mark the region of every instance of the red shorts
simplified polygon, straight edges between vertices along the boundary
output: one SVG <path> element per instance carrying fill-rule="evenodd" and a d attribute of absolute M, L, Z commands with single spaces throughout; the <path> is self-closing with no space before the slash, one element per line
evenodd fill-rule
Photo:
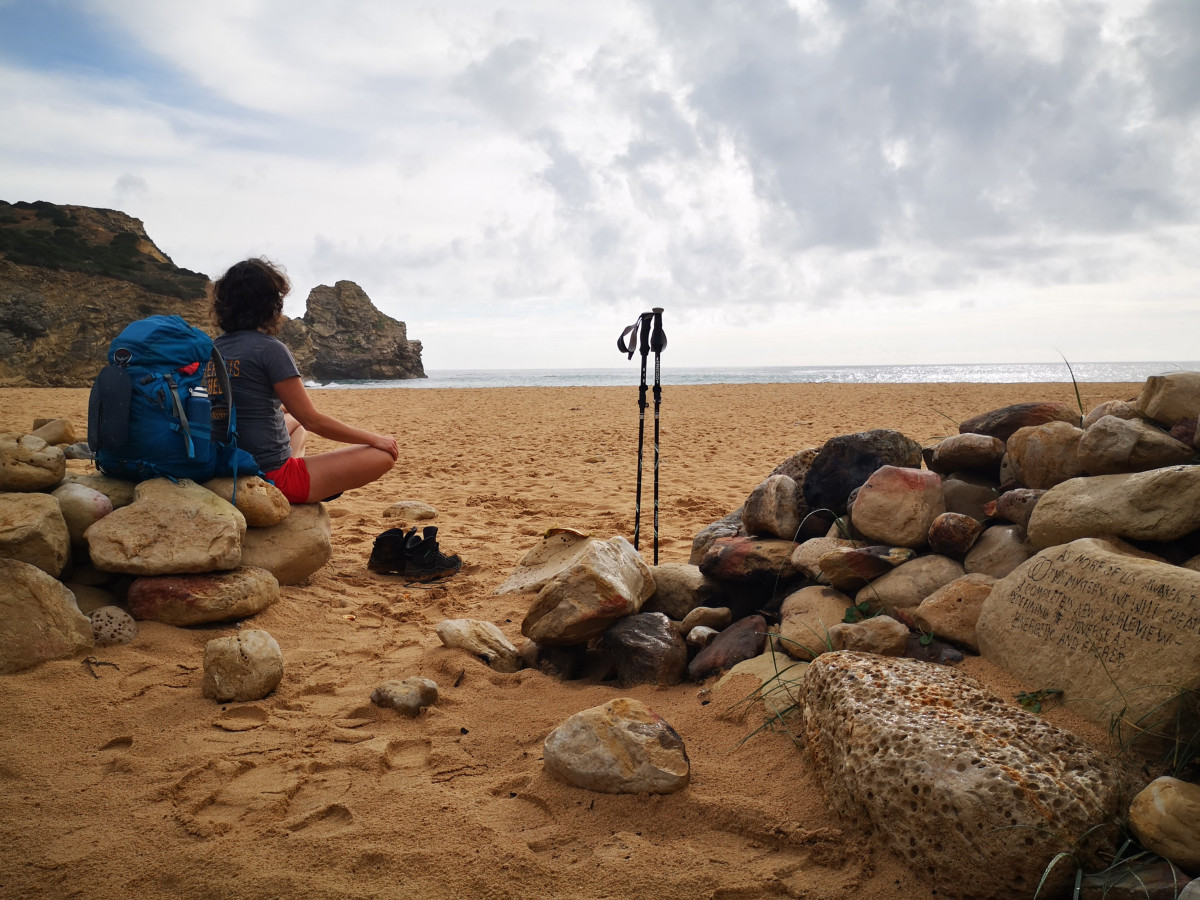
<path fill-rule="evenodd" d="M 310 477 L 305 460 L 301 457 L 290 457 L 280 468 L 266 473 L 266 478 L 272 481 L 290 503 L 295 504 L 307 503 L 310 489 Z"/>

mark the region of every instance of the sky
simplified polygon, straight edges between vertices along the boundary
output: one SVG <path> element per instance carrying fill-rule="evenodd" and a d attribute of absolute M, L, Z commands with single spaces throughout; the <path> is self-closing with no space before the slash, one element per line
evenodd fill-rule
<path fill-rule="evenodd" d="M 1200 357 L 1200 3 L 1195 0 L 553 0 L 338 0 L 0 0 L 0 199 L 116 208 L 143 221 L 150 238 L 178 265 L 216 277 L 237 260 L 262 255 L 285 266 L 294 287 L 284 311 L 299 316 L 313 286 L 352 280 L 424 345 L 425 369 L 622 366 L 616 337 L 644 311 L 661 306 L 668 340 L 662 366 L 867 365 L 1054 361 L 1180 361 Z"/>

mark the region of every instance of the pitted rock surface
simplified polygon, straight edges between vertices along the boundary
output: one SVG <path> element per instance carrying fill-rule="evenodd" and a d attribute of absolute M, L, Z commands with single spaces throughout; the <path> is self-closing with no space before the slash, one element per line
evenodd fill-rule
<path fill-rule="evenodd" d="M 109 605 L 100 608 L 89 615 L 96 646 L 107 646 L 131 643 L 137 637 L 137 626 L 135 620 L 127 612 L 116 606 Z"/>
<path fill-rule="evenodd" d="M 953 670 L 912 660 L 844 652 L 825 654 L 809 665 L 801 689 L 803 735 L 831 805 L 844 817 L 871 829 L 911 866 L 927 872 L 941 895 L 972 898 L 1031 897 L 1047 864 L 1060 847 L 1038 837 L 1052 832 L 1068 845 L 1115 812 L 1118 801 L 1114 775 L 1106 759 L 1077 738 L 991 694 L 982 684 Z M 947 827 L 930 828 L 934 821 Z"/>

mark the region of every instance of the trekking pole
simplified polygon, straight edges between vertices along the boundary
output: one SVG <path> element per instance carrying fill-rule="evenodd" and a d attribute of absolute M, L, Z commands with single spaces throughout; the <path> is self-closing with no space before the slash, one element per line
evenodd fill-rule
<path fill-rule="evenodd" d="M 635 524 L 633 545 L 636 551 L 639 547 L 641 505 L 643 474 L 643 457 L 645 414 L 648 406 L 646 373 L 649 350 L 649 338 L 652 322 L 651 315 L 644 313 L 640 316 L 640 346 L 641 364 L 640 369 L 638 454 L 636 488 Z"/>
<path fill-rule="evenodd" d="M 642 488 L 645 411 L 648 405 L 646 397 L 647 388 L 646 373 L 650 331 L 652 323 L 652 313 L 642 313 L 632 325 L 625 328 L 619 337 L 617 343 L 618 349 L 631 359 L 638 349 L 640 331 L 641 345 L 641 373 L 639 391 L 639 417 L 638 454 L 633 545 L 636 551 L 639 545 L 640 533 L 641 492 Z"/>
<path fill-rule="evenodd" d="M 662 327 L 662 318 L 663 308 L 657 306 L 653 311 L 653 326 L 650 338 L 650 349 L 655 353 L 654 372 L 654 485 L 653 489 L 654 499 L 653 515 L 654 565 L 658 566 L 659 520 L 659 483 L 660 449 L 659 441 L 660 425 L 661 391 L 661 352 L 667 347 L 667 339 Z"/>

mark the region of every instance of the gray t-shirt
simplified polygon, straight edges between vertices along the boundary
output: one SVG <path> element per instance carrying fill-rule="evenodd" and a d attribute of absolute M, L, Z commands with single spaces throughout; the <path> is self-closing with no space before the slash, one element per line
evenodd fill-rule
<path fill-rule="evenodd" d="M 276 338 L 257 331 L 244 330 L 224 334 L 213 341 L 225 361 L 235 402 L 238 445 L 253 455 L 261 468 L 268 472 L 281 467 L 291 454 L 291 446 L 279 400 L 273 385 L 300 374 L 291 351 Z M 224 428 L 227 418 L 225 403 L 219 397 L 220 388 L 215 378 L 205 378 L 212 399 L 214 426 Z"/>

